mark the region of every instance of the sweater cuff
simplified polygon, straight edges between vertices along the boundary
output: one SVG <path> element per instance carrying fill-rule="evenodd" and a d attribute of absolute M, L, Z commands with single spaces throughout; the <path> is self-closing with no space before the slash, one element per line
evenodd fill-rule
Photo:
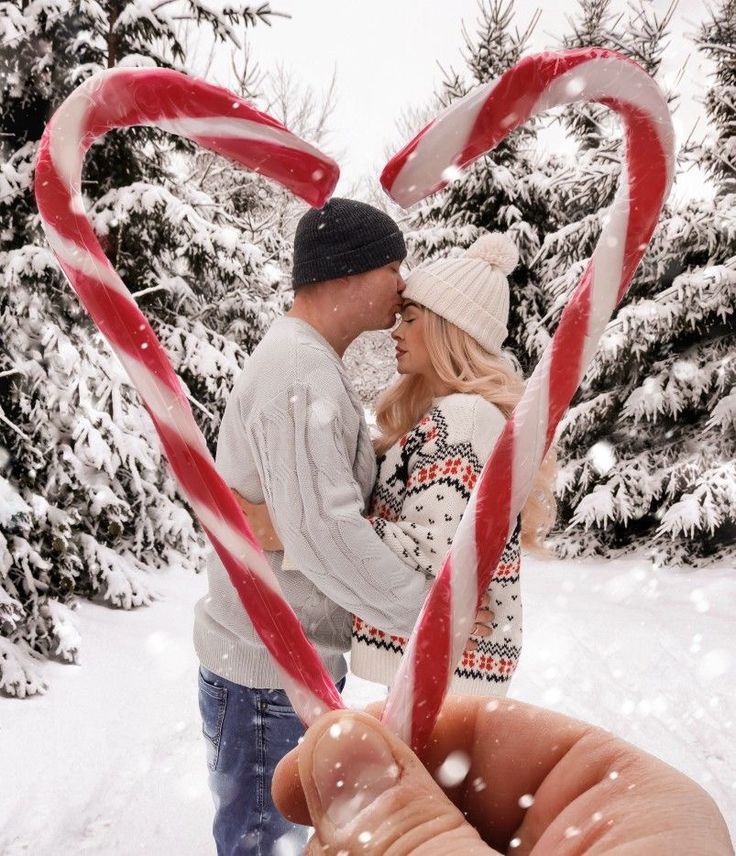
<path fill-rule="evenodd" d="M 360 678 L 387 686 L 392 686 L 402 658 L 402 652 L 387 648 L 377 649 L 353 637 L 350 655 L 350 671 Z"/>

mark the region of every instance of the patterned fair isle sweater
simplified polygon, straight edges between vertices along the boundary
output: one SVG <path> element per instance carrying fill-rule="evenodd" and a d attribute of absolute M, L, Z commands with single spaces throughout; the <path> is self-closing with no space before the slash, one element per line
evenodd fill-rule
<path fill-rule="evenodd" d="M 474 485 L 505 424 L 504 417 L 494 405 L 475 394 L 453 394 L 433 400 L 432 408 L 413 429 L 403 436 L 378 459 L 378 474 L 371 500 L 369 520 L 385 544 L 410 567 L 422 571 L 428 576 L 437 574 L 467 505 Z M 489 587 L 490 603 L 495 615 L 490 636 L 476 639 L 479 647 L 473 652 L 466 652 L 456 670 L 450 691 L 463 694 L 503 696 L 517 664 L 521 649 L 520 541 L 518 523 L 491 578 Z M 352 630 L 351 669 L 357 676 L 386 685 L 392 685 L 407 641 L 404 637 L 385 632 L 354 616 Z"/>

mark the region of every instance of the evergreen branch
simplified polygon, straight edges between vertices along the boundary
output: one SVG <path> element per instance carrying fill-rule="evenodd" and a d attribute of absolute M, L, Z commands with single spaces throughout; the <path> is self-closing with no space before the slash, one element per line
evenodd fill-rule
<path fill-rule="evenodd" d="M 30 448 L 39 455 L 42 454 L 38 448 L 33 445 L 30 437 L 21 430 L 21 429 L 5 416 L 3 409 L 0 406 L 0 420 L 21 437 L 25 442 L 29 444 Z"/>
<path fill-rule="evenodd" d="M 205 414 L 208 418 L 214 422 L 218 422 L 218 417 L 206 408 L 203 404 L 193 397 L 189 391 L 185 391 L 186 397 L 194 406 Z"/>
<path fill-rule="evenodd" d="M 736 56 L 736 47 L 732 47 L 728 45 L 709 42 L 700 42 L 699 40 L 698 45 L 701 49 L 709 50 L 712 52 L 718 52 Z"/>
<path fill-rule="evenodd" d="M 162 0 L 151 7 L 151 11 L 155 13 L 165 6 L 175 3 L 180 2 L 180 0 Z"/>
<path fill-rule="evenodd" d="M 131 293 L 131 296 L 136 299 L 145 295 L 156 292 L 163 291 L 170 293 L 171 289 L 168 284 L 163 284 L 154 286 L 137 291 Z"/>

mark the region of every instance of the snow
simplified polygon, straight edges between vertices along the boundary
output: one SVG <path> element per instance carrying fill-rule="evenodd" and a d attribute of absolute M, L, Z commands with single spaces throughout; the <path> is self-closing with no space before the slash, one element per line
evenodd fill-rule
<path fill-rule="evenodd" d="M 591 459 L 593 466 L 600 475 L 605 476 L 615 466 L 616 458 L 614 447 L 609 443 L 605 441 L 600 441 L 592 446 L 589 451 L 587 456 Z"/>
<path fill-rule="evenodd" d="M 0 475 L 0 525 L 7 526 L 15 515 L 30 511 L 29 507 L 9 482 Z"/>
<path fill-rule="evenodd" d="M 612 481 L 606 484 L 596 485 L 591 493 L 583 497 L 579 502 L 572 520 L 572 524 L 583 523 L 587 529 L 594 524 L 599 526 L 610 520 L 615 519 L 616 496 L 614 497 L 613 488 L 616 484 Z"/>
<path fill-rule="evenodd" d="M 731 392 L 717 403 L 712 412 L 708 425 L 708 427 L 713 427 L 717 426 L 725 430 L 732 428 L 736 428 L 736 387 L 734 387 Z"/>
<path fill-rule="evenodd" d="M 193 603 L 206 589 L 206 578 L 170 571 L 156 579 L 162 598 L 146 608 L 124 613 L 83 601 L 74 615 L 82 637 L 80 665 L 44 664 L 48 694 L 24 700 L 0 698 L 0 753 L 5 781 L 13 784 L 0 790 L 0 853 L 9 856 L 78 853 L 127 854 L 138 852 L 205 856 L 214 852 L 209 830 L 211 811 L 196 695 L 196 662 L 190 639 Z M 736 604 L 736 573 L 727 566 L 680 573 L 658 569 L 638 560 L 548 562 L 526 558 L 524 570 L 525 645 L 520 667 L 511 685 L 511 696 L 563 711 L 612 730 L 684 771 L 713 795 L 736 835 L 736 645 L 732 628 Z M 381 696 L 380 687 L 351 677 L 345 695 L 352 707 Z M 448 776 L 463 759 L 450 758 Z"/>

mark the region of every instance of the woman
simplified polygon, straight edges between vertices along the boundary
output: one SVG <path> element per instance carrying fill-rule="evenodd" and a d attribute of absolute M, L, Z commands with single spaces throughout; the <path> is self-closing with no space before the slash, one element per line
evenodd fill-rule
<path fill-rule="evenodd" d="M 399 379 L 380 398 L 376 406 L 378 473 L 368 517 L 384 542 L 409 565 L 433 576 L 439 571 L 476 481 L 523 390 L 523 383 L 501 349 L 507 333 L 509 294 L 507 276 L 518 263 L 518 250 L 506 235 L 492 234 L 479 238 L 461 257 L 440 259 L 416 267 L 407 279 L 401 321 L 394 331 Z M 520 544 L 536 549 L 553 522 L 554 510 L 549 473 L 551 463 L 546 466 L 493 575 L 488 593 L 490 608 L 495 614 L 489 635 L 477 635 L 475 650 L 466 650 L 455 674 L 451 691 L 468 694 L 503 695 L 518 661 L 521 647 Z M 384 633 L 355 617 L 353 625 L 351 669 L 357 676 L 391 685 L 407 640 Z"/>
<path fill-rule="evenodd" d="M 507 276 L 518 263 L 518 250 L 507 236 L 495 233 L 482 236 L 461 256 L 436 260 L 416 267 L 407 279 L 400 322 L 391 334 L 396 343 L 397 370 L 401 377 L 380 397 L 376 406 L 378 473 L 368 515 L 377 534 L 405 563 L 429 576 L 438 572 L 481 471 L 523 391 L 523 383 L 510 361 L 500 351 L 507 334 L 509 295 Z M 487 628 L 479 623 L 454 675 L 451 692 L 503 696 L 521 653 L 520 543 L 537 550 L 555 518 L 550 471 L 555 461 L 549 457 L 492 577 L 486 601 L 494 614 Z M 351 670 L 360 677 L 388 685 L 392 683 L 407 641 L 366 624 L 355 616 L 352 629 Z M 277 536 L 260 526 L 256 532 L 267 549 L 279 549 Z M 254 507 L 243 507 L 255 523 Z M 479 622 L 490 613 L 479 612 Z"/>

